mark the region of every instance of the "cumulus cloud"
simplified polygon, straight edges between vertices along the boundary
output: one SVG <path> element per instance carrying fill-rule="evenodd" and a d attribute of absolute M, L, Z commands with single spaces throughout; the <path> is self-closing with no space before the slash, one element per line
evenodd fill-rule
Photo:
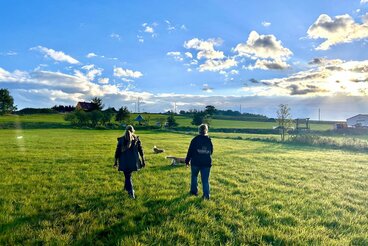
<path fill-rule="evenodd" d="M 205 60 L 207 61 L 199 66 L 199 70 L 200 72 L 209 71 L 219 71 L 224 70 L 237 66 L 237 63 L 235 59 L 231 58 L 227 59 L 221 60 Z"/>
<path fill-rule="evenodd" d="M 173 52 L 167 52 L 167 56 L 169 56 L 173 58 L 175 59 L 173 60 L 179 61 L 183 61 L 184 59 L 181 54 L 181 52 L 175 51 Z"/>
<path fill-rule="evenodd" d="M 331 96 L 341 94 L 348 96 L 360 96 L 368 94 L 368 60 L 362 61 L 350 61 L 319 59 L 315 58 L 313 63 L 318 65 L 312 69 L 295 73 L 287 77 L 265 80 L 260 81 L 264 83 L 268 83 L 269 87 L 265 87 L 263 93 L 268 94 L 276 92 L 280 95 L 322 95 Z"/>
<path fill-rule="evenodd" d="M 368 3 L 368 0 L 361 0 L 360 2 L 361 4 Z"/>
<path fill-rule="evenodd" d="M 223 41 L 220 39 L 209 39 L 205 41 L 197 38 L 192 38 L 194 39 L 189 40 L 184 43 L 184 47 L 187 49 L 193 49 L 198 50 L 197 57 L 197 59 L 203 59 L 201 58 L 208 59 L 220 59 L 224 58 L 224 54 L 220 51 L 216 51 L 214 47 L 217 46 L 221 45 Z"/>
<path fill-rule="evenodd" d="M 42 46 L 37 46 L 30 49 L 33 50 L 38 51 L 44 54 L 46 58 L 47 57 L 48 57 L 56 61 L 65 62 L 72 64 L 79 64 L 79 61 L 61 51 L 56 51 L 52 49 L 47 48 Z"/>
<path fill-rule="evenodd" d="M 142 72 L 130 70 L 128 69 L 124 69 L 120 67 L 115 67 L 114 70 L 114 76 L 116 77 L 120 77 L 135 78 L 139 78 L 143 76 Z"/>
<path fill-rule="evenodd" d="M 274 35 L 259 35 L 256 31 L 252 31 L 247 39 L 246 43 L 240 43 L 232 50 L 235 52 L 241 57 L 248 57 L 256 61 L 254 65 L 243 66 L 243 68 L 252 70 L 257 69 L 270 70 L 268 69 L 281 70 L 286 69 L 291 66 L 285 62 L 293 53 L 287 48 L 283 47 L 281 41 L 277 39 Z"/>
<path fill-rule="evenodd" d="M 256 31 L 252 31 L 249 35 L 248 39 L 245 43 L 241 43 L 236 46 L 234 50 L 239 56 L 243 56 L 250 57 L 253 59 L 261 58 L 266 59 L 270 58 L 271 59 L 279 59 L 283 60 L 289 57 L 293 54 L 288 48 L 283 47 L 281 41 L 276 39 L 275 35 L 259 35 Z"/>
<path fill-rule="evenodd" d="M 280 59 L 274 60 L 262 60 L 258 59 L 254 65 L 251 65 L 247 67 L 243 67 L 250 70 L 256 69 L 269 70 L 269 69 L 276 70 L 282 70 L 286 69 L 290 67 L 290 65 Z"/>
<path fill-rule="evenodd" d="M 180 110 L 201 109 L 210 104 L 220 109 L 230 109 L 237 105 L 242 104 L 242 109 L 246 112 L 265 114 L 273 118 L 279 104 L 287 102 L 293 110 L 293 117 L 316 117 L 315 108 L 323 107 L 325 119 L 345 119 L 354 115 L 368 110 L 364 88 L 367 88 L 367 81 L 361 81 L 368 72 L 368 61 L 360 61 L 358 62 L 343 62 L 339 65 L 347 72 L 351 72 L 352 77 L 360 80 L 350 84 L 353 86 L 361 86 L 360 95 L 350 95 L 340 88 L 335 95 L 321 91 L 329 87 L 317 86 L 326 82 L 334 74 L 328 74 L 320 79 L 318 74 L 323 74 L 323 68 L 306 71 L 273 81 L 270 86 L 260 86 L 248 88 L 249 93 L 244 89 L 245 96 L 222 96 L 210 94 L 200 95 L 183 94 L 177 93 L 155 94 L 148 92 L 137 92 L 113 85 L 91 83 L 83 73 L 74 71 L 74 74 L 66 74 L 58 72 L 46 71 L 28 72 L 17 70 L 10 72 L 0 67 L 0 84 L 11 85 L 11 91 L 19 108 L 26 107 L 50 107 L 56 104 L 75 104 L 79 101 L 88 100 L 92 97 L 97 96 L 101 97 L 106 105 L 118 108 L 126 104 L 130 110 L 134 110 L 134 104 L 139 96 L 145 104 L 144 110 L 150 112 L 161 112 L 166 108 L 171 108 L 173 100 L 180 106 Z M 274 87 L 284 93 L 271 97 L 264 91 L 273 91 Z M 338 83 L 334 82 L 334 86 L 346 86 L 347 80 L 343 80 L 340 75 L 336 75 L 342 80 Z M 301 83 L 308 80 L 313 80 L 321 82 L 308 86 Z M 203 84 L 202 89 L 213 90 L 208 84 Z M 265 82 L 254 79 L 254 85 L 261 84 Z M 276 81 L 284 89 L 276 87 Z"/>
<path fill-rule="evenodd" d="M 314 39 L 324 39 L 325 41 L 318 46 L 315 50 L 328 50 L 332 46 L 343 43 L 348 43 L 352 42 L 356 40 L 360 40 L 368 37 L 368 26 L 367 21 L 364 16 L 363 19 L 364 23 L 360 24 L 355 22 L 353 18 L 348 14 L 336 16 L 337 17 L 333 18 L 325 14 L 321 14 L 318 18 L 309 28 L 307 32 L 309 38 Z"/>
<path fill-rule="evenodd" d="M 184 48 L 198 51 L 196 56 L 198 60 L 193 59 L 190 61 L 190 65 L 197 65 L 199 60 L 201 63 L 198 68 L 200 72 L 211 71 L 215 72 L 228 69 L 232 67 L 237 66 L 237 62 L 234 58 L 230 58 L 226 57 L 222 51 L 215 50 L 215 47 L 220 45 L 224 42 L 220 38 L 214 39 L 203 40 L 196 38 L 192 38 L 194 39 L 189 40 L 184 43 Z M 188 58 L 192 58 L 193 54 L 189 52 L 184 53 Z"/>

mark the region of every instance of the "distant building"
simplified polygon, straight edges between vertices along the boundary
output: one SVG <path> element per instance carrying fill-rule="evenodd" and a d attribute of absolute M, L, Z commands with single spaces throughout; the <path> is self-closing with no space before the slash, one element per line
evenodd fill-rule
<path fill-rule="evenodd" d="M 94 103 L 84 102 L 78 102 L 76 106 L 76 109 L 79 110 L 90 111 L 94 109 L 95 107 Z"/>
<path fill-rule="evenodd" d="M 347 119 L 347 123 L 348 127 L 368 127 L 368 114 L 359 114 L 357 115 Z"/>
<path fill-rule="evenodd" d="M 336 130 L 340 129 L 344 129 L 348 128 L 348 127 L 347 123 L 343 122 L 339 122 L 334 124 L 334 129 Z"/>
<path fill-rule="evenodd" d="M 144 122 L 144 118 L 140 115 L 138 115 L 135 119 L 134 121 L 138 121 L 139 125 L 142 125 L 142 122 Z"/>

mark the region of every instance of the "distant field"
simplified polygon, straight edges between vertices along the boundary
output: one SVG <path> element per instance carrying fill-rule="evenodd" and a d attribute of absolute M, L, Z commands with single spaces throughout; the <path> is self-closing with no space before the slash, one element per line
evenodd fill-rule
<path fill-rule="evenodd" d="M 281 245 L 368 245 L 368 161 L 368 154 L 353 152 L 249 141 L 213 138 L 215 151 L 211 179 L 212 199 L 204 202 L 198 197 L 188 197 L 190 171 L 184 167 L 170 167 L 165 155 L 184 156 L 192 136 L 180 134 L 149 131 L 138 131 L 146 153 L 147 168 L 133 175 L 137 199 L 131 201 L 122 190 L 123 176 L 112 168 L 116 139 L 123 131 L 106 130 L 48 129 L 18 130 L 0 130 L 0 245 L 58 244 L 129 245 Z M 151 153 L 154 144 L 167 152 L 158 155 Z"/>
<path fill-rule="evenodd" d="M 39 122 L 48 123 L 55 123 L 65 125 L 70 124 L 64 120 L 64 114 L 53 114 L 49 115 L 45 114 L 36 115 L 28 115 L 16 116 L 12 115 L 8 116 L 0 116 L 0 123 L 11 122 L 22 122 L 35 123 Z M 277 122 L 263 122 L 245 121 L 225 120 L 213 119 L 211 122 L 211 127 L 216 128 L 239 128 L 262 129 L 271 129 L 276 126 L 277 126 Z M 161 119 L 167 119 L 168 115 L 154 114 L 141 114 L 145 119 L 149 119 L 149 125 L 155 125 Z M 184 116 L 174 116 L 179 126 L 189 126 L 194 127 L 191 124 L 192 119 Z M 312 130 L 327 130 L 332 129 L 332 124 L 327 124 L 323 123 L 319 124 L 314 123 L 310 125 Z M 137 114 L 131 114 L 131 120 L 134 120 L 136 118 Z"/>

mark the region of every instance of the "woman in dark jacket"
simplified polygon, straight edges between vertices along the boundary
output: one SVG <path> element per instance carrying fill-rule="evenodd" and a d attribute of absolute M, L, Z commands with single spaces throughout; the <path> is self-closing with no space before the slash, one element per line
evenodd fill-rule
<path fill-rule="evenodd" d="M 203 189 L 203 199 L 210 199 L 210 189 L 209 180 L 210 170 L 212 165 L 212 161 L 211 156 L 213 152 L 213 145 L 211 140 L 208 136 L 208 127 L 205 123 L 199 126 L 199 135 L 193 138 L 190 144 L 187 154 L 185 162 L 188 168 L 190 162 L 191 165 L 191 185 L 190 194 L 194 195 L 198 195 L 197 181 L 198 173 L 201 172 L 201 177 Z"/>
<path fill-rule="evenodd" d="M 118 138 L 118 142 L 117 147 L 115 153 L 115 165 L 113 166 L 118 166 L 118 171 L 123 171 L 125 178 L 125 183 L 124 188 L 128 193 L 130 197 L 134 199 L 135 197 L 132 180 L 132 172 L 136 171 L 145 166 L 144 155 L 143 151 L 139 137 L 134 134 L 134 130 L 133 126 L 129 125 L 126 128 L 125 134 L 122 137 Z M 140 154 L 141 160 L 139 157 Z"/>

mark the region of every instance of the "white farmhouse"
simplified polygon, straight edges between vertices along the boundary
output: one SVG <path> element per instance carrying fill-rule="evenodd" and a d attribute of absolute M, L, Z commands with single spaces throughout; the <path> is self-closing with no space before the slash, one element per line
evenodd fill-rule
<path fill-rule="evenodd" d="M 348 127 L 368 127 L 368 114 L 359 114 L 357 115 L 347 119 L 347 123 Z"/>

